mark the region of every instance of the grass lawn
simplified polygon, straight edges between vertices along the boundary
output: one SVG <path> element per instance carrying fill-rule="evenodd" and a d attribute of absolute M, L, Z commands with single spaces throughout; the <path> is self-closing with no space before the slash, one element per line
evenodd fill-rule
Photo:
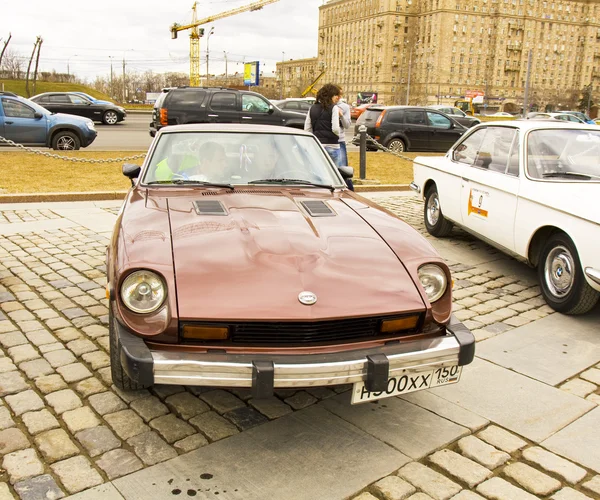
<path fill-rule="evenodd" d="M 75 163 L 19 151 L 0 151 L 0 192 L 6 194 L 72 192 L 109 191 L 127 190 L 130 184 L 128 179 L 121 174 L 122 162 L 99 164 Z M 397 157 L 390 154 L 378 152 L 367 152 L 366 179 L 377 180 L 383 184 L 409 184 L 413 178 L 412 162 Z M 66 156 L 90 159 L 110 159 L 146 153 L 144 151 L 135 152 L 129 151 L 92 152 L 88 151 L 59 152 L 47 150 L 52 153 L 58 153 L 62 156 Z M 359 152 L 349 152 L 349 165 L 355 168 L 355 178 L 359 178 Z M 404 155 L 413 158 L 420 155 L 435 155 L 443 153 L 407 153 Z M 143 159 L 129 161 L 140 165 Z"/>
<path fill-rule="evenodd" d="M 31 79 L 29 83 L 30 96 L 46 92 L 83 92 L 92 96 L 98 99 L 111 101 L 111 98 L 107 95 L 97 91 L 94 89 L 84 85 L 75 83 L 47 82 L 43 81 L 37 81 L 35 92 L 33 92 L 33 82 Z M 27 97 L 25 80 L 20 80 L 0 79 L 0 84 L 4 84 L 4 90 L 12 92 L 24 97 Z"/>

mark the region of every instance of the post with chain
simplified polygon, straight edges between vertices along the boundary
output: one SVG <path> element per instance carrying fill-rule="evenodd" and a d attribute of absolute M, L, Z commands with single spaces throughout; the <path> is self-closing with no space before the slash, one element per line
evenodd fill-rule
<path fill-rule="evenodd" d="M 360 149 L 359 160 L 360 158 L 359 177 L 361 179 L 366 179 L 366 144 L 367 140 L 366 137 L 367 127 L 363 125 L 360 125 L 358 130 L 360 135 L 359 144 Z"/>

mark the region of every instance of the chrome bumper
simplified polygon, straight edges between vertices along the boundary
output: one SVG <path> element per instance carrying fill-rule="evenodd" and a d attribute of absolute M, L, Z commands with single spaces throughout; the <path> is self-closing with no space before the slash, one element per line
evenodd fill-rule
<path fill-rule="evenodd" d="M 416 192 L 419 193 L 421 192 L 421 189 L 419 185 L 417 185 L 414 181 L 409 184 L 410 189 L 411 189 Z"/>
<path fill-rule="evenodd" d="M 588 268 L 585 268 L 585 273 L 589 278 L 595 282 L 595 283 L 600 284 L 600 271 L 590 267 L 586 267 Z"/>
<path fill-rule="evenodd" d="M 447 328 L 447 335 L 443 337 L 388 344 L 378 348 L 356 350 L 326 354 L 292 355 L 238 354 L 182 352 L 149 349 L 143 340 L 128 333 L 120 324 L 116 325 L 119 338 L 121 364 L 130 378 L 144 385 L 165 384 L 253 388 L 254 397 L 268 397 L 275 388 L 312 387 L 345 384 L 364 381 L 370 390 L 376 391 L 385 386 L 389 378 L 403 371 L 414 372 L 435 369 L 439 367 L 468 364 L 473 360 L 475 342 L 472 333 L 454 318 Z"/>

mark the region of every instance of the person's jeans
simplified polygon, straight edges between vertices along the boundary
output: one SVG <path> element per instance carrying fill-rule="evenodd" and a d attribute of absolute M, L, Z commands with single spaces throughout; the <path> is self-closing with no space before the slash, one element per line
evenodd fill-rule
<path fill-rule="evenodd" d="M 324 145 L 324 147 L 336 166 L 340 166 L 340 148 L 332 146 L 326 145 Z"/>
<path fill-rule="evenodd" d="M 347 166 L 347 154 L 346 159 L 344 163 L 342 161 L 342 150 L 340 146 L 340 148 L 331 147 L 325 144 L 324 146 L 327 152 L 337 166 Z M 345 182 L 348 188 L 352 191 L 354 191 L 354 186 L 351 179 L 345 179 Z M 344 150 L 344 155 L 345 153 L 346 146 L 344 142 L 343 146 Z M 341 147 L 342 143 L 339 143 Z"/>
<path fill-rule="evenodd" d="M 340 161 L 339 166 L 348 166 L 347 150 L 345 142 L 341 142 L 339 143 L 340 147 Z"/>

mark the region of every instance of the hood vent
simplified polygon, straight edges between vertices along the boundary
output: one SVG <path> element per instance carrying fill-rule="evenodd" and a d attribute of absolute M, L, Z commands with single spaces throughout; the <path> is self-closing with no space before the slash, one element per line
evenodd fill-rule
<path fill-rule="evenodd" d="M 235 188 L 235 190 L 217 191 L 203 191 L 201 196 L 212 196 L 228 194 L 247 194 L 270 195 L 281 195 L 282 191 L 253 189 Z M 303 193 L 293 193 L 293 195 L 303 196 Z"/>
<path fill-rule="evenodd" d="M 221 202 L 217 200 L 200 200 L 193 202 L 194 207 L 198 215 L 212 215 L 223 216 L 228 214 Z"/>
<path fill-rule="evenodd" d="M 325 202 L 317 200 L 310 201 L 304 201 L 300 203 L 312 217 L 318 217 L 335 216 L 335 213 Z"/>

